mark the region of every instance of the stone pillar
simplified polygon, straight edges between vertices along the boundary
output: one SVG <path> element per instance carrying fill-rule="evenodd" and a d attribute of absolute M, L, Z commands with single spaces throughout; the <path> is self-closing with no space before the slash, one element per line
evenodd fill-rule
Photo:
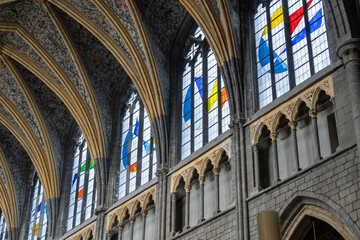
<path fill-rule="evenodd" d="M 199 179 L 201 195 L 200 198 L 200 220 L 199 218 L 198 223 L 200 223 L 204 221 L 205 220 L 204 215 L 204 186 L 205 177 L 204 176 L 200 176 Z"/>
<path fill-rule="evenodd" d="M 156 235 L 155 239 L 160 240 L 165 240 L 166 238 L 166 216 L 167 194 L 167 174 L 169 170 L 167 168 L 157 169 L 156 175 L 158 179 L 158 182 L 156 192 L 156 200 L 155 207 L 156 211 L 155 216 L 156 214 L 155 227 L 155 235 Z"/>
<path fill-rule="evenodd" d="M 260 175 L 259 158 L 259 154 L 258 147 L 256 144 L 252 146 L 254 156 L 254 160 L 255 182 L 255 187 L 257 191 L 263 190 L 262 189 L 260 185 L 260 180 L 261 182 Z"/>
<path fill-rule="evenodd" d="M 215 177 L 215 190 L 214 188 L 215 194 L 215 209 L 213 215 L 217 215 L 220 211 L 220 202 L 219 198 L 220 193 L 219 188 L 219 176 L 221 169 L 221 168 L 216 167 L 218 168 L 213 168 L 213 172 Z"/>
<path fill-rule="evenodd" d="M 186 185 L 185 188 L 186 193 L 185 198 L 185 225 L 183 229 L 183 231 L 187 230 L 190 226 L 189 227 L 190 213 L 190 195 L 191 185 Z"/>
<path fill-rule="evenodd" d="M 272 181 L 272 185 L 276 185 L 280 180 L 279 171 L 278 158 L 277 141 L 277 133 L 272 133 L 271 132 L 270 137 L 272 141 L 272 145 L 273 163 L 273 171 L 274 177 Z"/>
<path fill-rule="evenodd" d="M 146 227 L 146 222 L 147 212 L 148 214 L 147 210 L 143 210 L 142 213 L 143 220 L 142 233 L 142 239 L 145 239 Z"/>
<path fill-rule="evenodd" d="M 317 115 L 318 113 L 316 109 L 313 109 L 309 110 L 309 115 L 311 119 L 311 126 L 313 135 L 314 147 L 314 163 L 318 162 L 322 159 L 321 154 L 319 137 L 317 121 Z"/>
<path fill-rule="evenodd" d="M 104 230 L 105 222 L 105 212 L 107 209 L 103 207 L 97 207 L 95 210 L 95 215 L 97 215 L 96 225 L 95 232 L 95 239 L 102 239 L 105 234 L 103 230 Z"/>
<path fill-rule="evenodd" d="M 360 143 L 360 38 L 353 38 L 342 43 L 339 47 L 337 51 L 338 56 L 342 61 L 346 70 L 348 86 L 351 100 L 353 119 L 354 128 L 356 137 L 356 142 L 359 149 Z"/>
<path fill-rule="evenodd" d="M 174 193 L 171 193 L 171 232 L 173 237 L 176 232 L 176 228 L 175 230 L 176 224 L 176 203 L 177 199 L 176 194 L 177 196 L 176 192 L 172 192 Z"/>
<path fill-rule="evenodd" d="M 263 211 L 258 214 L 257 218 L 258 224 L 259 240 L 281 240 L 280 223 L 279 214 L 275 211 Z"/>
<path fill-rule="evenodd" d="M 122 234 L 123 228 L 123 224 L 119 224 L 118 229 L 118 240 L 122 240 Z"/>
<path fill-rule="evenodd" d="M 297 125 L 298 125 L 296 121 L 290 121 L 288 124 L 291 129 L 292 148 L 292 158 L 294 162 L 295 170 L 296 172 L 301 170 L 298 153 L 297 135 L 296 133 L 297 129 L 296 130 Z"/>

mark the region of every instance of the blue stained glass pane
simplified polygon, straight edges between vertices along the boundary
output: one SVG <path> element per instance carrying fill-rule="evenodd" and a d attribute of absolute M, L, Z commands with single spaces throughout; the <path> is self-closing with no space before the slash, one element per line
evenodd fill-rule
<path fill-rule="evenodd" d="M 186 94 L 185 99 L 183 106 L 183 113 L 185 122 L 188 122 L 186 121 L 190 120 L 191 116 L 191 84 L 188 89 Z"/>

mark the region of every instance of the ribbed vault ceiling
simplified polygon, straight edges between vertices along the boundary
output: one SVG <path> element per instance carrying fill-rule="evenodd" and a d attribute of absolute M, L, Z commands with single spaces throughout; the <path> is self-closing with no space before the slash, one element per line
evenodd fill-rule
<path fill-rule="evenodd" d="M 150 101 L 149 105 L 159 105 L 147 110 L 154 118 L 164 112 L 168 104 L 169 84 L 167 76 L 169 56 L 172 41 L 186 12 L 183 6 L 176 0 L 115 1 L 111 0 L 78 0 L 56 1 L 19 0 L 17 1 L 0 1 L 0 146 L 3 151 L 7 166 L 0 162 L 0 179 L 7 188 L 6 172 L 10 174 L 14 187 L 19 211 L 22 211 L 31 166 L 34 165 L 40 176 L 41 181 L 46 182 L 44 188 L 47 199 L 59 195 L 59 188 L 53 189 L 61 180 L 64 158 L 65 143 L 71 124 L 75 119 L 90 143 L 94 142 L 90 149 L 93 156 L 103 152 L 107 155 L 111 132 L 114 104 L 123 104 L 115 94 L 124 93 L 135 83 L 141 97 Z M 149 59 L 154 58 L 160 63 L 157 70 Z M 143 44 L 147 42 L 154 47 L 145 49 Z"/>

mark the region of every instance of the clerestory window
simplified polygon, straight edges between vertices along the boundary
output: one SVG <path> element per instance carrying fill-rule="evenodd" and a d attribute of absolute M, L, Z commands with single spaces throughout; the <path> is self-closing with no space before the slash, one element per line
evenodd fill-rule
<path fill-rule="evenodd" d="M 71 185 L 69 207 L 67 225 L 67 231 L 78 225 L 92 216 L 93 216 L 96 205 L 97 199 L 96 189 L 95 182 L 95 172 L 93 160 L 90 155 L 86 141 L 83 135 L 81 135 L 78 140 L 73 160 L 72 176 L 70 184 Z"/>
<path fill-rule="evenodd" d="M 323 4 L 321 0 L 273 0 L 259 5 L 254 18 L 255 45 L 257 69 L 256 73 L 258 97 L 257 98 L 259 108 L 263 107 L 293 88 L 330 64 L 330 60 Z"/>
<path fill-rule="evenodd" d="M 30 217 L 28 233 L 28 240 L 36 240 L 40 239 L 42 240 L 46 239 L 47 235 L 47 228 L 48 212 L 47 205 L 44 193 L 43 188 L 39 179 L 36 175 L 34 178 L 33 184 L 32 197 Z"/>
<path fill-rule="evenodd" d="M 185 53 L 185 65 L 182 76 L 182 110 L 181 159 L 183 159 L 206 144 L 228 129 L 230 121 L 230 114 L 225 87 L 214 53 L 207 42 L 201 29 L 197 28 L 189 38 L 187 47 Z"/>
<path fill-rule="evenodd" d="M 118 200 L 142 185 L 146 183 L 155 177 L 157 166 L 156 152 L 155 139 L 151 127 L 150 121 L 145 108 L 139 97 L 136 93 L 132 93 L 132 94 L 126 105 L 126 110 L 122 121 L 121 134 L 120 172 L 119 179 Z"/>

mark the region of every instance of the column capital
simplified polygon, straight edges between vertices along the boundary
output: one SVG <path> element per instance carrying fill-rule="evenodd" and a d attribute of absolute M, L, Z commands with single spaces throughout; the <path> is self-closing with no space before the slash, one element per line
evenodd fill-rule
<path fill-rule="evenodd" d="M 135 217 L 131 217 L 129 220 L 130 224 L 134 224 L 135 222 Z"/>
<path fill-rule="evenodd" d="M 121 222 L 118 226 L 118 230 L 120 231 L 123 230 L 124 226 Z"/>
<path fill-rule="evenodd" d="M 200 184 L 204 184 L 205 178 L 205 176 L 199 176 L 199 182 Z"/>
<path fill-rule="evenodd" d="M 351 61 L 359 61 L 360 63 L 360 38 L 354 38 L 347 40 L 342 43 L 338 46 L 337 53 L 338 56 L 342 61 L 344 65 Z"/>
<path fill-rule="evenodd" d="M 315 109 L 311 109 L 310 111 L 309 109 L 309 116 L 312 118 L 316 118 L 318 113 L 319 112 Z"/>
<path fill-rule="evenodd" d="M 298 125 L 297 121 L 291 121 L 288 123 L 289 127 L 293 130 L 296 129 L 297 125 Z"/>
<path fill-rule="evenodd" d="M 276 141 L 278 136 L 277 133 L 270 133 L 270 137 L 272 141 Z"/>
<path fill-rule="evenodd" d="M 187 193 L 190 192 L 191 188 L 191 185 L 185 185 L 185 190 Z"/>
<path fill-rule="evenodd" d="M 214 175 L 219 175 L 219 174 L 221 170 L 222 169 L 217 167 L 212 169 L 214 170 L 213 171 Z"/>
<path fill-rule="evenodd" d="M 100 206 L 96 208 L 94 212 L 96 216 L 97 215 L 103 213 L 108 209 L 102 206 Z"/>
<path fill-rule="evenodd" d="M 148 211 L 146 209 L 141 212 L 141 213 L 143 217 L 146 217 L 148 213 Z"/>

